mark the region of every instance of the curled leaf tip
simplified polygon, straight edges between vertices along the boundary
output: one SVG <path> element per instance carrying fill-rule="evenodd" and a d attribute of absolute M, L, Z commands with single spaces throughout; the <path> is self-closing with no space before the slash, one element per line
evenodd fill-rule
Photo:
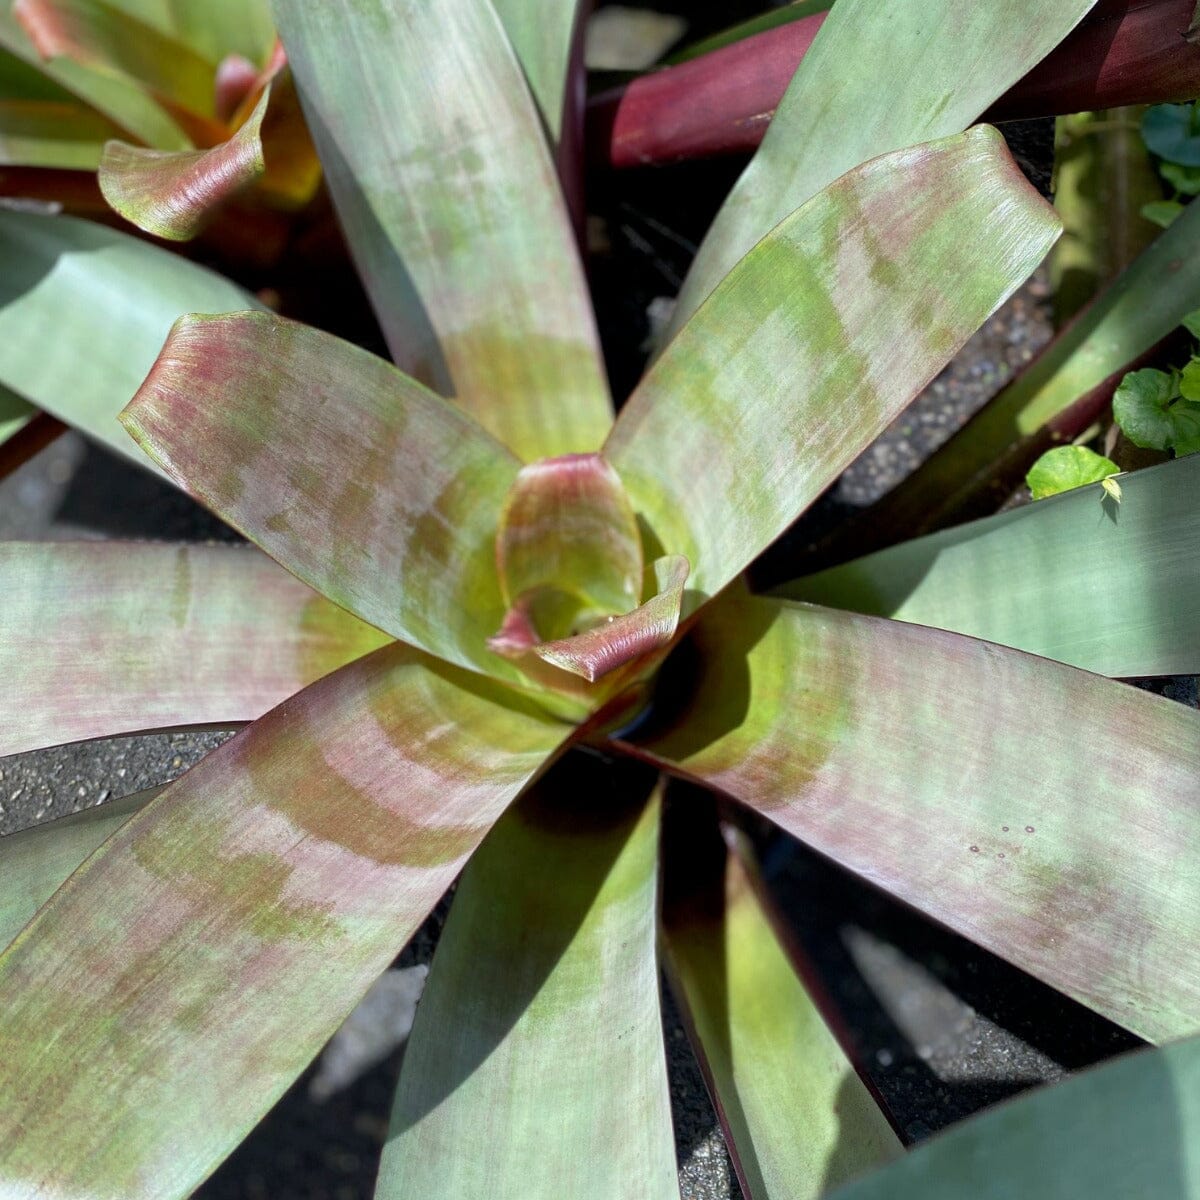
<path fill-rule="evenodd" d="M 569 636 L 547 640 L 541 638 L 532 615 L 537 598 L 523 600 L 509 610 L 499 631 L 488 641 L 489 649 L 534 670 L 534 674 L 544 678 L 535 659 L 581 678 L 591 683 L 669 643 L 678 628 L 684 588 L 691 567 L 684 556 L 670 555 L 654 562 L 657 590 L 654 596 L 629 612 L 604 616 L 589 628 Z"/>
<path fill-rule="evenodd" d="M 632 505 L 615 470 L 597 453 L 550 457 L 523 466 L 506 499 L 497 532 L 496 561 L 503 595 L 510 607 L 535 589 L 554 589 L 577 596 L 578 607 L 601 614 L 626 612 L 640 600 L 643 573 L 641 539 Z M 548 638 L 568 631 L 575 616 L 564 611 L 562 629 L 552 630 L 539 626 Z"/>
<path fill-rule="evenodd" d="M 208 150 L 162 151 L 140 147 L 116 140 L 106 143 L 99 169 L 99 186 L 107 203 L 130 222 L 149 233 L 172 240 L 186 240 L 198 234 L 222 203 L 259 178 L 265 170 L 260 128 L 270 99 L 270 87 L 266 88 L 249 119 L 228 140 Z"/>

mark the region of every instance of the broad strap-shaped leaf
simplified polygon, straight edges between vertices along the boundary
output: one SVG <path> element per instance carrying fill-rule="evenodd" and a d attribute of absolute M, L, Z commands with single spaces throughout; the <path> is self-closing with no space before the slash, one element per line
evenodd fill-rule
<path fill-rule="evenodd" d="M 267 314 L 240 313 L 214 317 L 187 317 L 175 326 L 148 378 L 121 417 L 126 428 L 166 474 L 319 592 L 375 626 L 448 660 L 487 671 L 510 673 L 514 670 L 485 647 L 504 617 L 492 542 L 505 496 L 520 470 L 516 459 L 470 418 L 379 357 L 313 328 Z"/>
<path fill-rule="evenodd" d="M 667 59 L 680 65 L 652 71 L 588 99 L 588 150 L 593 166 L 643 167 L 705 156 L 754 153 L 825 16 L 816 10 L 831 7 L 819 1 L 815 4 L 795 3 L 765 14 L 777 25 L 683 63 L 686 51 Z M 983 119 L 997 122 L 1190 98 L 1200 92 L 1200 48 L 1186 36 L 1195 13 L 1194 0 L 1115 0 L 1095 6 L 1074 31 L 1005 93 L 983 111 Z M 800 19 L 780 22 L 779 17 L 795 11 Z"/>
<path fill-rule="evenodd" d="M 445 396 L 452 397 L 517 454 L 526 460 L 597 449 L 611 422 L 610 403 L 585 281 L 538 113 L 490 0 L 460 0 L 450 6 L 427 0 L 401 4 L 396 0 L 275 0 L 276 16 L 336 206 L 396 363 Z"/>
<path fill-rule="evenodd" d="M 344 668 L 293 698 L 214 751 L 119 830 L 62 887 L 0 960 L 0 1010 L 4 1011 L 5 1053 L 0 1061 L 0 1174 L 12 1195 L 103 1196 L 165 1200 L 188 1195 L 250 1128 L 311 1058 L 415 930 L 501 812 L 563 739 L 566 728 L 525 708 L 505 689 L 396 643 Z"/>
<path fill-rule="evenodd" d="M 36 416 L 37 411 L 20 396 L 0 384 L 0 445 L 5 444 L 29 424 L 30 420 Z"/>
<path fill-rule="evenodd" d="M 0 755 L 85 739 L 196 725 L 232 726 L 254 719 L 313 681 L 383 644 L 388 638 L 310 590 L 260 553 L 241 547 L 100 543 L 7 543 L 0 545 Z"/>
<path fill-rule="evenodd" d="M 1063 1082 L 1022 1095 L 957 1126 L 911 1151 L 900 1161 L 835 1193 L 831 1200 L 1003 1200 L 1018 1196 L 1031 1200 L 1127 1200 L 1136 1196 L 1159 1200 L 1196 1200 L 1200 1193 L 1196 1148 L 1200 1141 L 1200 1039 L 1192 1038 L 1162 1048 L 1140 1050 L 1083 1072 Z"/>
<path fill-rule="evenodd" d="M 1119 506 L 1095 485 L 902 544 L 784 586 L 779 595 L 969 634 L 1113 677 L 1200 673 L 1200 590 L 1197 586 L 1197 564 L 1200 560 L 1200 523 L 1195 518 L 1195 498 L 1200 492 L 1200 456 L 1189 457 L 1120 477 L 1123 499 Z"/>
<path fill-rule="evenodd" d="M 212 117 L 214 104 L 213 65 L 187 45 L 164 34 L 108 0 L 12 0 L 11 10 L 43 60 L 67 59 L 143 86 L 148 93 L 187 112 Z"/>
<path fill-rule="evenodd" d="M 97 847 L 163 789 L 153 788 L 0 838 L 0 950 L 6 948 L 42 905 Z"/>
<path fill-rule="evenodd" d="M 733 844 L 728 853 L 714 827 L 712 845 L 689 838 L 685 857 L 669 860 L 664 908 L 664 947 L 670 976 L 725 1134 L 726 1142 L 746 1200 L 814 1200 L 839 1184 L 899 1156 L 902 1145 L 830 1030 L 772 926 L 745 841 L 727 830 Z M 678 815 L 680 824 L 694 816 L 687 796 Z"/>
<path fill-rule="evenodd" d="M 883 157 L 850 172 L 779 225 L 741 262 L 662 355 L 623 410 L 604 449 L 663 551 L 685 555 L 694 566 L 689 588 L 714 595 L 795 519 L 941 368 L 978 326 L 1032 272 L 1057 234 L 1057 218 L 1024 181 L 995 130 L 979 126 L 965 134 Z"/>
<path fill-rule="evenodd" d="M 0 278 L 0 382 L 34 404 L 144 466 L 150 466 L 115 419 L 151 367 L 174 321 L 187 312 L 215 312 L 258 307 L 252 296 L 215 273 L 136 238 L 78 219 L 0 210 L 0 258 L 6 266 Z M 54 352 L 46 352 L 46 330 L 54 330 Z"/>
<path fill-rule="evenodd" d="M 705 238 L 681 291 L 667 336 L 679 329 L 739 259 L 785 216 L 856 165 L 893 150 L 957 133 L 973 122 L 996 99 L 1048 54 L 1087 13 L 1096 0 L 1000 0 L 964 6 L 956 0 L 898 0 L 881 7 L 877 0 L 838 0 L 825 20 L 781 100 L 758 152 L 731 192 Z"/>
<path fill-rule="evenodd" d="M 1073 114 L 1058 118 L 1055 137 L 1054 204 L 1064 223 L 1064 234 L 1049 258 L 1048 271 L 1055 326 L 1061 327 L 1146 248 L 1161 231 L 1141 215 L 1142 206 L 1162 199 L 1162 186 L 1139 128 L 1141 108 L 1130 107 Z"/>
<path fill-rule="evenodd" d="M 733 592 L 695 627 L 704 668 L 680 725 L 650 746 L 656 757 L 750 805 L 822 853 L 1143 1037 L 1163 1040 L 1200 1027 L 1200 896 L 1194 868 L 1200 848 L 1200 714 L 1181 705 L 1068 667 L 955 634 Z"/>
<path fill-rule="evenodd" d="M 186 240 L 196 235 L 213 216 L 220 205 L 259 179 L 266 170 L 260 131 L 272 92 L 267 86 L 249 118 L 228 139 L 207 150 L 161 151 L 112 140 L 106 144 L 99 168 L 99 185 L 106 201 L 121 215 L 148 233 L 174 240 Z"/>
<path fill-rule="evenodd" d="M 119 0 L 123 10 L 175 40 L 184 42 L 214 65 L 231 55 L 239 55 L 260 68 L 266 63 L 275 41 L 275 34 L 270 12 L 269 0 Z"/>
<path fill-rule="evenodd" d="M 1200 305 L 1200 205 L 1192 205 L 1048 345 L 1035 361 L 1001 391 L 905 481 L 873 508 L 852 536 L 860 551 L 878 548 L 881 539 L 931 532 L 996 510 L 1041 451 L 1054 442 L 1073 438 L 1104 412 L 1121 377 Z"/>
<path fill-rule="evenodd" d="M 557 158 L 564 145 L 578 142 L 578 129 L 571 128 L 580 116 L 581 89 L 573 96 L 570 75 L 582 25 L 591 6 L 582 0 L 492 0 L 493 6 L 502 23 L 522 68 L 534 98 L 553 152 Z"/>
<path fill-rule="evenodd" d="M 140 82 L 113 71 L 82 63 L 68 57 L 57 57 L 45 61 L 11 10 L 10 2 L 0 5 L 0 46 L 39 71 L 112 121 L 130 136 L 161 149 L 186 149 L 193 145 L 184 130 Z"/>
<path fill-rule="evenodd" d="M 87 170 L 96 168 L 104 141 L 121 133 L 118 127 L 33 67 L 5 50 L 0 49 L 0 161 L 7 165 Z"/>
<path fill-rule="evenodd" d="M 655 944 L 659 803 L 620 792 L 593 762 L 582 759 L 559 768 L 505 814 L 472 859 L 459 886 L 408 1044 L 376 1194 L 377 1200 L 517 1200 L 533 1194 L 600 1200 L 622 1195 L 647 1200 L 677 1200 L 675 1158 L 661 1029 Z"/>

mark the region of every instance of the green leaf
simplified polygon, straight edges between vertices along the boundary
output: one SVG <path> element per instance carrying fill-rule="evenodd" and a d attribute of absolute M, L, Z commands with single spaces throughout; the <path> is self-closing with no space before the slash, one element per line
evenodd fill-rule
<path fill-rule="evenodd" d="M 97 1196 L 166 1200 L 189 1195 L 249 1130 L 303 1068 L 412 934 L 499 815 L 564 738 L 565 727 L 538 716 L 499 686 L 394 643 L 303 691 L 212 753 L 122 827 L 64 885 L 0 960 L 0 1010 L 4 1011 L 5 1053 L 0 1059 L 0 1144 L 5 1147 L 4 1181 L 12 1195 Z"/>
<path fill-rule="evenodd" d="M 569 127 L 578 114 L 570 111 L 574 103 L 569 93 L 568 73 L 581 22 L 586 18 L 586 8 L 576 0 L 492 0 L 493 6 L 503 25 L 531 89 L 552 150 L 557 153 L 564 138 L 577 136 Z"/>
<path fill-rule="evenodd" d="M 318 330 L 266 313 L 184 318 L 175 326 L 149 376 L 121 417 L 125 427 L 168 476 L 318 591 L 376 627 L 455 663 L 514 678 L 516 670 L 486 648 L 486 640 L 499 626 L 505 612 L 496 572 L 494 534 L 504 500 L 520 469 L 516 459 L 471 419 L 375 355 Z"/>
<path fill-rule="evenodd" d="M 1034 1090 L 971 1119 L 917 1147 L 898 1162 L 835 1193 L 831 1200 L 1009 1200 L 1016 1195 L 1029 1200 L 1128 1200 L 1136 1196 L 1160 1200 L 1196 1200 L 1200 1192 L 1195 1166 L 1195 1148 L 1200 1137 L 1200 1039 L 1193 1038 L 1163 1048 L 1143 1050 L 1088 1070 L 1054 1086 Z"/>
<path fill-rule="evenodd" d="M 598 449 L 612 413 L 584 276 L 538 114 L 507 38 L 488 0 L 464 0 L 449 7 L 431 0 L 400 4 L 393 0 L 275 0 L 276 15 L 338 212 L 396 363 L 443 395 L 453 398 L 524 460 Z M 375 112 L 387 118 L 363 124 L 362 114 Z"/>
<path fill-rule="evenodd" d="M 13 14 L 9 3 L 0 3 L 0 45 L 10 53 L 36 69 L 113 122 L 128 135 L 159 149 L 186 149 L 193 145 L 185 132 L 140 82 L 119 74 L 62 57 L 45 61 Z"/>
<path fill-rule="evenodd" d="M 1174 200 L 1161 200 L 1145 203 L 1139 210 L 1142 216 L 1147 220 L 1164 229 L 1169 227 L 1183 213 L 1184 205 Z"/>
<path fill-rule="evenodd" d="M 779 592 L 788 597 L 954 631 L 1016 648 L 1102 674 L 1121 677 L 1200 673 L 1200 590 L 1195 587 L 1195 565 L 1200 557 L 1200 524 L 1194 517 L 1194 497 L 1200 493 L 1200 460 L 1183 460 L 1160 465 L 1122 477 L 1123 504 L 1101 506 L 1098 491 L 1075 492 L 913 540 L 789 584 Z"/>
<path fill-rule="evenodd" d="M 1077 25 L 1095 0 L 998 0 L 965 6 L 957 0 L 895 0 L 882 8 L 877 0 L 838 0 L 806 53 L 772 119 L 759 150 L 718 213 L 684 282 L 665 341 L 679 330 L 727 272 L 779 221 L 850 169 L 881 154 L 961 132 L 1043 58 Z"/>
<path fill-rule="evenodd" d="M 1061 328 L 1158 236 L 1156 227 L 1144 219 L 1141 206 L 1162 199 L 1162 185 L 1139 131 L 1138 109 L 1130 107 L 1069 114 L 1056 120 L 1053 177 L 1054 207 L 1064 222 L 1064 235 L 1053 248 L 1047 265 L 1055 328 Z"/>
<path fill-rule="evenodd" d="M 0 445 L 2 445 L 23 429 L 36 414 L 37 410 L 15 393 L 0 384 Z"/>
<path fill-rule="evenodd" d="M 233 726 L 256 718 L 309 683 L 381 645 L 387 637 L 317 595 L 259 553 L 241 547 L 105 543 L 0 543 L 0 755 L 79 740 L 191 725 Z"/>
<path fill-rule="evenodd" d="M 825 12 L 833 6 L 831 0 L 791 0 L 779 7 L 773 8 L 686 46 L 682 49 L 671 54 L 663 61 L 665 65 L 675 65 L 701 56 L 770 29 L 808 17 L 817 13 Z"/>
<path fill-rule="evenodd" d="M 1109 459 L 1084 446 L 1068 445 L 1053 448 L 1042 455 L 1027 474 L 1026 479 L 1034 500 L 1040 500 L 1063 492 L 1094 483 L 1119 472 L 1119 467 Z"/>
<path fill-rule="evenodd" d="M 726 1142 L 747 1200 L 814 1200 L 839 1184 L 901 1155 L 901 1145 L 870 1092 L 858 1077 L 774 932 L 748 845 L 726 829 L 733 846 L 727 854 L 720 840 L 701 858 L 689 844 L 686 861 L 668 865 L 664 921 L 664 948 L 673 989 L 678 997 L 726 1135 Z M 677 890 L 672 890 L 675 875 L 686 876 Z"/>
<path fill-rule="evenodd" d="M 1174 449 L 1187 454 L 1186 446 L 1200 438 L 1200 402 L 1180 398 L 1175 379 L 1164 372 L 1147 368 L 1127 374 L 1114 394 L 1113 405 L 1114 418 L 1127 438 L 1139 447 L 1161 450 Z M 1195 369 L 1188 386 L 1195 388 Z"/>
<path fill-rule="evenodd" d="M 775 600 L 754 599 L 732 590 L 725 602 L 704 613 L 693 632 L 703 667 L 680 725 L 641 750 L 757 810 L 816 850 L 1142 1037 L 1155 1040 L 1179 1036 L 1200 1026 L 1200 918 L 1193 869 L 1200 846 L 1196 782 L 1200 766 L 1200 714 L 1174 702 L 1069 667 L 942 631 Z"/>
<path fill-rule="evenodd" d="M 104 141 L 121 133 L 118 127 L 28 64 L 4 50 L 0 50 L 0 162 L 10 165 L 90 170 L 96 168 Z"/>
<path fill-rule="evenodd" d="M 275 41 L 275 34 L 268 0 L 119 0 L 121 9 L 170 37 L 185 42 L 214 65 L 233 53 L 241 55 L 258 67 L 265 66 Z"/>
<path fill-rule="evenodd" d="M 0 838 L 0 949 L 6 948 L 56 890 L 98 846 L 163 789 L 153 788 Z"/>
<path fill-rule="evenodd" d="M 1142 120 L 1142 135 L 1148 147 L 1153 153 L 1170 162 L 1189 167 L 1200 167 L 1200 112 L 1194 104 L 1164 104 L 1154 106 L 1148 109 Z"/>
<path fill-rule="evenodd" d="M 1059 230 L 1056 216 L 1019 176 L 995 130 L 982 126 L 962 135 L 879 158 L 847 174 L 772 231 L 735 269 L 657 361 L 622 412 L 604 449 L 662 551 L 685 555 L 694 566 L 688 590 L 713 596 L 804 510 L 940 369 L 979 325 L 1038 264 Z"/>
<path fill-rule="evenodd" d="M 1159 171 L 1163 177 L 1177 192 L 1192 196 L 1200 194 L 1200 167 L 1194 166 L 1183 166 L 1176 163 L 1163 161 L 1159 166 Z"/>
<path fill-rule="evenodd" d="M 44 60 L 64 58 L 142 86 L 148 94 L 167 101 L 185 111 L 211 117 L 214 111 L 213 65 L 186 45 L 149 26 L 116 4 L 102 0 L 13 0 L 11 10 Z"/>
<path fill-rule="evenodd" d="M 675 1159 L 661 1028 L 655 941 L 659 804 L 597 787 L 595 766 L 584 760 L 552 775 L 502 817 L 463 873 L 408 1044 L 375 1197 L 394 1198 L 523 1200 L 533 1193 L 591 1200 L 628 1196 L 646 1200 L 678 1200 Z"/>
<path fill-rule="evenodd" d="M 1185 316 L 1200 307 L 1200 254 L 1194 252 L 1200 238 L 1200 205 L 1189 205 L 1175 223 L 1154 241 L 1044 352 L 911 476 L 868 513 L 870 526 L 906 536 L 935 530 L 996 510 L 997 481 L 1004 482 L 1006 465 L 1017 455 L 1021 472 L 1044 447 L 1050 422 L 1074 403 L 1108 387 L 1138 359 L 1176 329 Z M 1019 457 L 1031 447 L 1028 459 Z"/>
<path fill-rule="evenodd" d="M 1195 338 L 1200 339 L 1200 309 L 1189 313 L 1181 318 L 1180 323 Z"/>
<path fill-rule="evenodd" d="M 268 85 L 250 116 L 231 137 L 208 150 L 160 151 L 113 140 L 106 143 L 99 167 L 99 188 L 110 206 L 132 223 L 149 233 L 173 240 L 187 240 L 199 233 L 224 202 L 258 180 L 266 170 L 260 131 L 272 90 Z"/>
<path fill-rule="evenodd" d="M 0 382 L 34 404 L 143 466 L 149 465 L 115 419 L 154 363 L 173 322 L 186 312 L 215 312 L 258 306 L 252 296 L 215 273 L 136 238 L 73 218 L 0 211 L 0 256 L 6 267 L 0 278 Z M 54 330 L 55 353 L 45 352 L 46 330 Z"/>

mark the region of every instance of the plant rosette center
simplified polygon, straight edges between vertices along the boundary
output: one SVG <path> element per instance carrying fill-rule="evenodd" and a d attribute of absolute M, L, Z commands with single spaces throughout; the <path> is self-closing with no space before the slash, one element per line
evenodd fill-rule
<path fill-rule="evenodd" d="M 615 470 L 597 453 L 547 458 L 523 467 L 506 497 L 496 537 L 496 562 L 506 615 L 487 645 L 496 653 L 514 662 L 534 683 L 576 696 L 600 700 L 652 670 L 676 634 L 690 564 L 684 555 L 663 555 L 645 568 L 642 539 L 634 509 Z M 603 678 L 607 685 L 599 695 L 590 686 Z"/>

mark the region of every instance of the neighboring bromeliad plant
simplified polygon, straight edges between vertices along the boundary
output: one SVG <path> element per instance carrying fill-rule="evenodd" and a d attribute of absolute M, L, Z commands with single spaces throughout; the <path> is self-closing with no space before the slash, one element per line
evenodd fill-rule
<path fill-rule="evenodd" d="M 145 231 L 178 241 L 193 237 L 230 198 L 253 186 L 253 202 L 260 211 L 290 211 L 307 204 L 319 184 L 320 170 L 300 114 L 266 0 L 5 0 L 0 16 L 0 151 L 4 194 L 44 198 L 87 210 L 98 202 L 89 173 L 98 172 L 99 191 L 114 210 Z"/>
<path fill-rule="evenodd" d="M 993 2 L 962 27 L 955 4 L 839 0 L 793 85 L 831 115 L 788 157 L 769 139 L 705 245 L 667 344 L 615 422 L 568 214 L 555 175 L 568 38 L 526 37 L 511 4 L 277 0 L 276 16 L 339 213 L 399 368 L 332 336 L 261 311 L 183 317 L 121 420 L 161 470 L 277 559 L 229 547 L 12 545 L 1 550 L 4 751 L 178 724 L 254 722 L 167 789 L 27 834 L 5 847 L 0 968 L 0 1195 L 181 1197 L 197 1186 L 298 1074 L 462 871 L 405 1059 L 378 1196 L 677 1196 L 657 986 L 660 791 L 610 759 L 628 758 L 714 789 L 1147 1039 L 1168 1039 L 1198 1027 L 1197 714 L 1086 671 L 1139 675 L 1196 669 L 1196 525 L 1184 504 L 1198 459 L 1132 476 L 1116 523 L 1071 495 L 959 530 L 953 548 L 914 542 L 900 570 L 865 561 L 795 586 L 846 609 L 875 607 L 899 622 L 748 592 L 739 576 L 931 378 L 1045 255 L 1058 221 L 1018 173 L 994 129 L 963 127 L 1065 36 L 1090 3 Z M 812 1196 L 897 1154 L 898 1144 L 781 950 L 736 834 L 671 880 L 661 929 L 745 1190 L 753 1197 Z M 853 1190 L 950 1195 L 1005 1121 L 1019 1126 L 1008 1181 L 1086 1167 L 1095 1197 L 1134 1194 L 1171 1159 L 1175 1121 L 1195 1133 L 1196 1111 L 1153 1082 L 1196 1075 L 1198 1047 L 1188 1044 L 1129 1061 L 990 1117 Z M 71 404 L 31 337 L 57 304 L 59 335 L 85 347 L 98 336 L 94 297 L 107 296 L 139 348 L 185 295 L 212 314 L 232 288 L 187 263 L 64 219 L 0 213 L 0 243 L 32 282 L 0 310 L 0 380 L 32 399 Z M 101 361 L 81 412 L 106 437 L 126 365 Z M 1158 1101 L 1156 1131 L 1133 1148 L 1116 1133 L 1127 1097 Z M 896 84 L 887 122 L 846 121 L 861 97 Z M 1099 1140 L 1048 1141 L 1086 1117 Z"/>

